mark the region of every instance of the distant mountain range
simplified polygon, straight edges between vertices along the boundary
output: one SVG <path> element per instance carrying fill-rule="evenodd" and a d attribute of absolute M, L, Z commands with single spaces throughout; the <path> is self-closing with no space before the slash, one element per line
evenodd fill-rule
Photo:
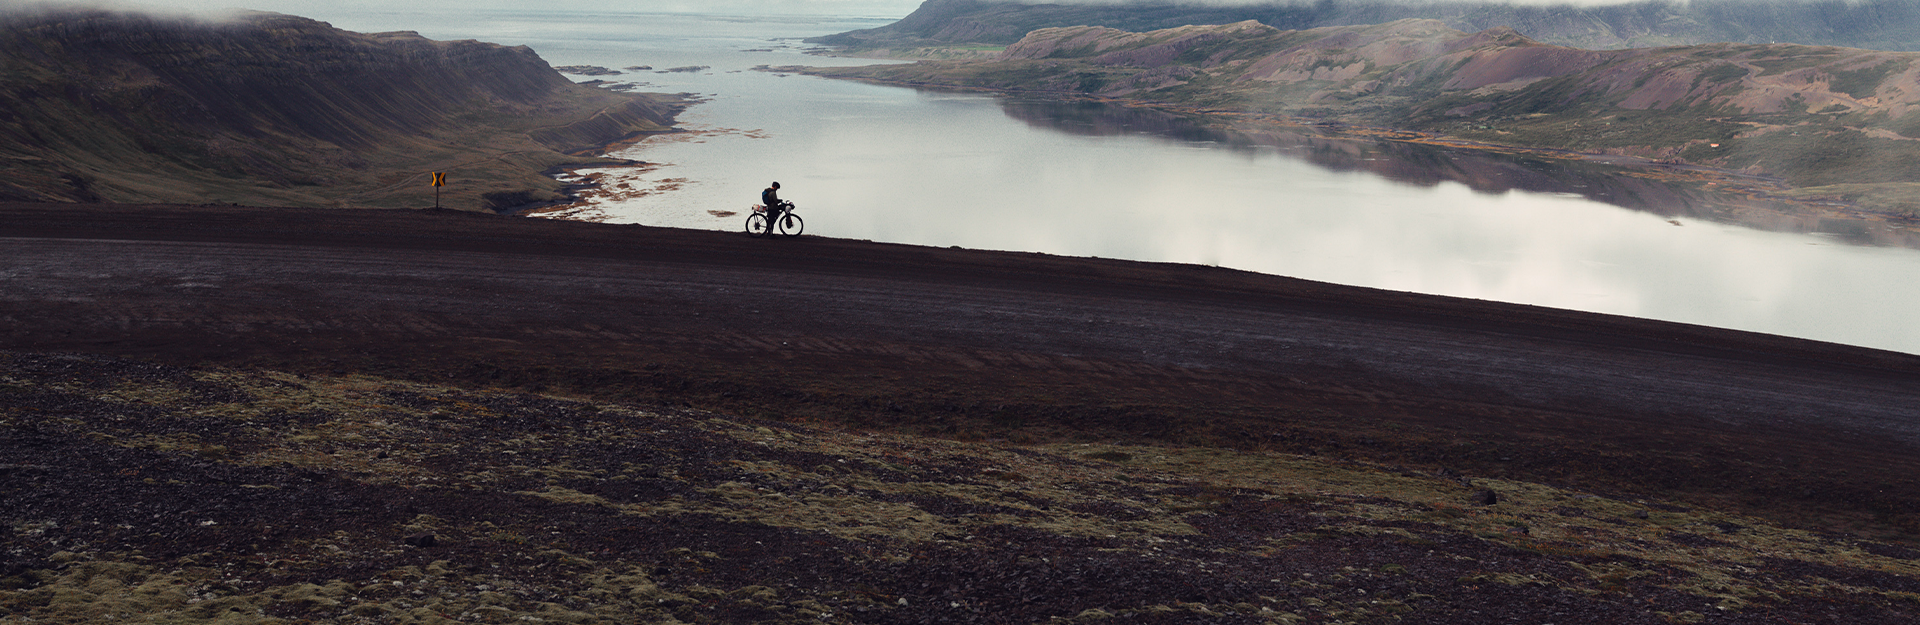
<path fill-rule="evenodd" d="M 1250 20 L 1285 30 L 1385 23 L 1409 18 L 1436 19 L 1453 29 L 1471 32 L 1506 26 L 1533 40 L 1565 46 L 1600 49 L 1717 43 L 1794 43 L 1897 51 L 1920 50 L 1920 0 L 1651 0 L 1619 4 L 1532 6 L 1504 2 L 1360 0 L 1325 0 L 1224 5 L 1158 0 L 1050 4 L 1012 0 L 927 0 L 916 12 L 889 26 L 817 38 L 809 41 L 859 49 L 897 49 L 963 43 L 1007 45 L 1042 27 L 1097 26 L 1140 32 L 1190 25 L 1218 25 Z"/>
<path fill-rule="evenodd" d="M 449 172 L 445 206 L 489 210 L 560 197 L 560 183 L 540 174 L 557 165 L 602 159 L 573 154 L 635 133 L 663 131 L 679 106 L 673 99 L 626 95 L 573 84 L 529 49 L 470 41 L 434 42 L 411 32 L 358 34 L 300 17 L 259 12 L 216 23 L 95 10 L 0 14 L 0 161 L 8 174 L 0 179 L 0 200 L 225 203 L 277 206 L 423 206 L 434 201 L 428 173 Z"/>
<path fill-rule="evenodd" d="M 1423 132 L 1496 144 L 1631 156 L 1781 176 L 1798 187 L 1819 187 L 1849 199 L 1869 198 L 1891 212 L 1920 212 L 1915 190 L 1920 180 L 1920 54 L 1784 44 L 1720 44 L 1603 51 L 1541 44 L 1503 26 L 1467 34 L 1436 20 L 1402 20 L 1385 24 L 1282 30 L 1256 21 L 1133 32 L 1091 25 L 1034 30 L 987 61 L 937 61 L 856 68 L 813 68 L 813 74 L 907 84 L 1094 96 L 1217 111 L 1265 113 Z"/>

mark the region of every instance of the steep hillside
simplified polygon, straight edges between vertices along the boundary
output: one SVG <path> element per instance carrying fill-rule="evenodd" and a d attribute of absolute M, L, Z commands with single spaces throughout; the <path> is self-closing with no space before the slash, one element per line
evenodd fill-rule
<path fill-rule="evenodd" d="M 450 172 L 444 205 L 489 210 L 557 196 L 558 184 L 539 173 L 560 164 L 589 159 L 573 154 L 639 132 L 666 131 L 678 104 L 674 98 L 622 95 L 574 85 L 529 50 L 471 41 L 435 42 L 410 32 L 359 35 L 300 17 L 259 13 L 215 23 L 107 12 L 46 12 L 0 16 L 0 154 L 10 175 L 0 182 L 0 198 L 41 201 L 240 203 L 306 206 L 431 206 L 427 172 Z"/>
<path fill-rule="evenodd" d="M 1413 18 L 1437 19 L 1456 29 L 1472 32 L 1505 25 L 1541 42 L 1600 49 L 1725 42 L 1830 45 L 1889 50 L 1920 50 L 1920 0 L 1865 0 L 1857 3 L 1822 0 L 1701 0 L 1690 2 L 1650 0 L 1622 4 L 1529 6 L 1506 2 L 1347 0 L 1213 4 L 1171 1 L 1037 3 L 1014 0 L 928 0 L 916 11 L 893 25 L 819 38 L 812 41 L 856 49 L 900 49 L 968 43 L 1006 45 L 1040 28 L 1092 25 L 1138 32 L 1190 25 L 1217 25 L 1250 20 L 1285 29 L 1373 24 Z"/>
<path fill-rule="evenodd" d="M 1437 133 L 1501 144 L 1636 156 L 1782 176 L 1804 188 L 1845 183 L 1892 186 L 1920 178 L 1920 54 L 1792 45 L 1718 44 L 1630 50 L 1598 51 L 1540 44 L 1504 27 L 1466 34 L 1433 20 L 1406 20 L 1378 25 L 1282 30 L 1251 21 L 1217 26 L 1191 26 L 1140 33 L 1088 26 L 1034 30 L 989 62 L 933 62 L 865 68 L 812 70 L 818 74 L 914 83 L 1099 96 L 1229 111 L 1281 114 Z M 1850 187 L 1857 195 L 1882 187 Z"/>

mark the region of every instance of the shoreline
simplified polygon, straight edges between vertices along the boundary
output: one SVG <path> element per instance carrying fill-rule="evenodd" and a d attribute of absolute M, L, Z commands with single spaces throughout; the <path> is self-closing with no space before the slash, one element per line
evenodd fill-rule
<path fill-rule="evenodd" d="M 1250 134 L 1259 130 L 1253 126 L 1307 130 L 1329 138 L 1415 144 L 1482 153 L 1580 162 L 1621 168 L 1623 175 L 1636 176 L 1679 185 L 1689 185 L 1706 193 L 1742 200 L 1725 203 L 1730 211 L 1771 211 L 1770 218 L 1738 219 L 1729 214 L 1729 222 L 1768 230 L 1783 217 L 1813 220 L 1842 220 L 1879 225 L 1897 231 L 1890 242 L 1864 243 L 1920 249 L 1920 215 L 1874 209 L 1846 199 L 1820 195 L 1795 196 L 1790 193 L 1806 189 L 1789 185 L 1782 178 L 1693 164 L 1655 160 L 1643 157 L 1559 148 L 1501 144 L 1429 132 L 1261 112 L 1209 108 L 1165 102 L 1108 97 L 1085 94 L 971 86 L 833 74 L 815 66 L 769 66 L 755 69 L 898 87 L 1091 102 L 1150 109 L 1194 117 L 1205 125 L 1231 133 Z M 1808 228 L 1808 234 L 1824 231 Z"/>
<path fill-rule="evenodd" d="M 664 130 L 647 130 L 635 131 L 586 149 L 573 151 L 574 155 L 597 159 L 557 165 L 542 171 L 540 175 L 564 184 L 557 192 L 562 199 L 534 202 L 501 209 L 495 212 L 502 215 L 530 217 L 543 212 L 553 212 L 578 205 L 591 199 L 590 191 L 600 187 L 600 182 L 590 176 L 578 174 L 579 169 L 605 169 L 648 167 L 656 164 L 638 160 L 615 157 L 612 154 L 635 146 L 653 137 L 679 134 L 690 132 L 678 126 L 678 114 L 706 100 L 687 94 L 671 94 L 649 93 L 627 94 L 623 92 L 615 92 L 659 101 L 659 97 L 670 95 L 675 98 L 670 104 L 672 111 L 667 117 L 668 124 Z M 561 179 L 562 174 L 570 174 L 578 180 L 570 182 Z"/>
<path fill-rule="evenodd" d="M 607 189 L 603 172 L 579 173 L 586 169 L 637 169 L 643 172 L 656 170 L 661 164 L 648 161 L 627 160 L 623 163 L 603 164 L 586 163 L 556 168 L 547 174 L 559 181 L 562 174 L 572 176 L 572 181 L 568 181 L 562 192 L 567 199 L 519 209 L 505 213 L 512 216 L 598 223 L 610 218 L 596 203 L 603 198 L 619 199 L 639 192 Z M 627 183 L 619 183 L 614 189 L 626 188 Z"/>

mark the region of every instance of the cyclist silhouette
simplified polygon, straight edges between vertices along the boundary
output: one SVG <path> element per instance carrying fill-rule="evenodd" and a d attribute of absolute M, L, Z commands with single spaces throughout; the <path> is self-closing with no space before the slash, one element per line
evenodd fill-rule
<path fill-rule="evenodd" d="M 779 182 L 772 182 L 770 187 L 762 191 L 762 204 L 766 207 L 769 223 L 776 223 L 781 212 L 790 208 L 791 203 L 780 199 L 777 192 L 780 187 Z"/>
<path fill-rule="evenodd" d="M 766 236 L 799 236 L 804 228 L 804 221 L 794 212 L 796 207 L 793 202 L 783 200 L 778 197 L 779 183 L 775 182 L 762 192 L 762 204 L 755 205 L 746 222 L 746 232 L 756 238 Z"/>

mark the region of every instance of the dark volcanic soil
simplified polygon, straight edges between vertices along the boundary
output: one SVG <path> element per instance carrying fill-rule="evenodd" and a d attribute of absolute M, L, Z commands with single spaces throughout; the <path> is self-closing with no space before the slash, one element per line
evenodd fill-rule
<path fill-rule="evenodd" d="M 119 623 L 136 614 L 163 623 L 768 623 L 1589 623 L 1896 624 L 1920 618 L 1920 553 L 1903 546 L 1826 533 L 1785 530 L 1744 517 L 1656 502 L 1631 502 L 1518 482 L 1413 473 L 1396 467 L 1200 447 L 975 443 L 738 419 L 694 410 L 579 401 L 525 393 L 474 391 L 371 378 L 175 367 L 89 355 L 0 354 L 0 522 L 0 611 L 10 622 Z"/>
<path fill-rule="evenodd" d="M 1285 451 L 1534 481 L 1622 495 L 1649 494 L 1735 507 L 1789 524 L 1878 533 L 1920 533 L 1920 357 L 1785 338 L 1602 315 L 1355 288 L 1206 267 L 927 248 L 819 238 L 756 240 L 740 234 L 533 220 L 441 211 L 346 211 L 149 206 L 0 205 L 0 349 L 105 354 L 181 365 L 253 367 L 313 374 L 361 373 L 461 386 L 538 391 L 599 400 L 682 404 L 741 416 L 828 423 L 971 440 L 1174 443 Z"/>

